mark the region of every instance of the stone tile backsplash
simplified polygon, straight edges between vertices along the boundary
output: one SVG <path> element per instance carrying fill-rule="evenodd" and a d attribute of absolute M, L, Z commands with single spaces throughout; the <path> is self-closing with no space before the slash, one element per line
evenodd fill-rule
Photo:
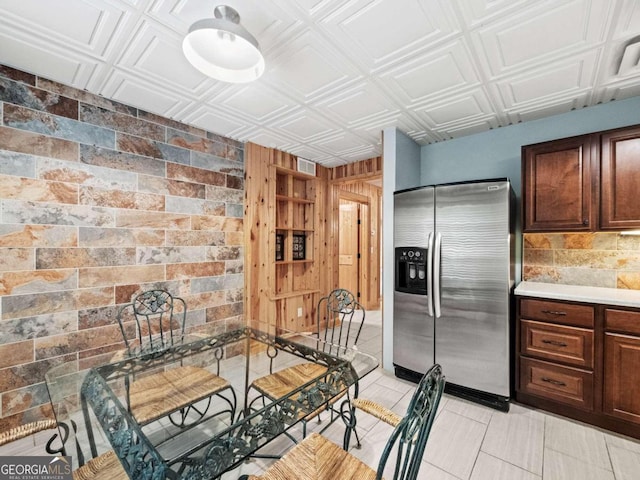
<path fill-rule="evenodd" d="M 640 290 L 640 236 L 597 232 L 599 233 L 555 233 L 535 234 L 529 233 L 523 235 L 523 280 L 551 283 Z"/>
<path fill-rule="evenodd" d="M 45 370 L 62 362 L 75 360 L 84 368 L 109 360 L 113 351 L 123 346 L 116 314 L 136 293 L 151 288 L 165 288 L 186 300 L 188 329 L 218 333 L 243 324 L 243 250 L 244 145 L 234 140 L 68 86 L 0 65 L 0 431 L 51 415 L 44 379 Z"/>

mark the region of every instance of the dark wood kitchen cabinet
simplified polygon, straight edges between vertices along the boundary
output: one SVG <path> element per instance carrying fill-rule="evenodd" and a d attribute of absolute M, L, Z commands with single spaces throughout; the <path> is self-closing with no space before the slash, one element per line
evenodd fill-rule
<path fill-rule="evenodd" d="M 563 302 L 525 298 L 520 301 L 520 316 L 519 325 L 520 339 L 519 372 L 519 391 L 589 411 L 593 409 L 594 401 L 594 319 L 595 315 L 593 306 Z"/>
<path fill-rule="evenodd" d="M 600 228 L 604 230 L 616 230 L 640 227 L 640 203 L 637 197 L 640 190 L 640 127 L 612 131 L 601 136 L 601 199 Z"/>
<path fill-rule="evenodd" d="M 640 228 L 640 204 L 635 198 L 640 190 L 640 125 L 526 146 L 522 148 L 523 232 L 583 231 L 616 230 Z"/>
<path fill-rule="evenodd" d="M 516 401 L 640 439 L 640 309 L 527 297 L 517 299 Z"/>
<path fill-rule="evenodd" d="M 523 170 L 524 232 L 547 231 L 590 230 L 596 215 L 592 211 L 592 192 L 591 137 L 588 135 L 523 147 Z"/>
<path fill-rule="evenodd" d="M 605 379 L 604 385 L 603 408 L 604 413 L 640 425 L 640 312 L 607 308 L 605 313 L 604 363 Z"/>

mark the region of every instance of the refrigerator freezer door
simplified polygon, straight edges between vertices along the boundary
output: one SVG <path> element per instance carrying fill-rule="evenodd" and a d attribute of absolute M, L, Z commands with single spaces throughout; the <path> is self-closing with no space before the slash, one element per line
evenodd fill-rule
<path fill-rule="evenodd" d="M 394 247 L 410 246 L 428 249 L 427 281 L 428 295 L 418 295 L 404 292 L 394 291 L 393 344 L 393 363 L 397 366 L 423 374 L 433 364 L 434 326 L 431 303 L 431 247 L 429 243 L 434 226 L 434 187 L 425 187 L 405 191 L 394 193 Z"/>
<path fill-rule="evenodd" d="M 393 346 L 393 363 L 397 366 L 416 372 L 423 373 L 434 363 L 434 318 L 427 315 L 427 308 L 428 296 L 411 294 L 394 291 L 394 323 Z"/>
<path fill-rule="evenodd" d="M 442 186 L 436 188 L 436 231 L 441 235 L 440 292 L 434 292 L 434 298 L 439 294 L 441 301 L 441 317 L 436 319 L 435 359 L 443 368 L 450 383 L 506 397 L 510 395 L 509 341 L 511 268 L 510 263 L 510 194 L 508 182 L 499 181 Z"/>
<path fill-rule="evenodd" d="M 423 248 L 428 248 L 428 234 L 434 230 L 434 187 L 424 187 L 415 189 L 394 193 L 394 247 L 409 246 L 413 246 Z"/>

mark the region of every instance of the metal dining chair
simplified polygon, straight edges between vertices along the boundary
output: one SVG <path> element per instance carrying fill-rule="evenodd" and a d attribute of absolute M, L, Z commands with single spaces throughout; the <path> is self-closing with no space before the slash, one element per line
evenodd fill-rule
<path fill-rule="evenodd" d="M 326 296 L 319 300 L 316 312 L 316 334 L 319 340 L 318 347 L 326 353 L 338 355 L 343 353 L 348 348 L 354 348 L 358 341 L 364 322 L 366 313 L 364 307 L 357 301 L 352 293 L 344 289 L 335 289 Z M 266 399 L 273 400 L 280 398 L 301 386 L 325 373 L 327 369 L 325 365 L 309 362 L 303 362 L 274 372 L 274 363 L 278 351 L 268 352 L 270 361 L 269 374 L 254 380 L 249 388 L 258 392 L 258 396 L 251 400 L 249 411 L 261 402 L 265 405 Z M 312 418 L 318 417 L 324 411 L 329 411 L 330 420 L 325 429 L 340 416 L 340 412 L 333 405 L 347 392 L 344 392 L 325 405 L 301 420 L 303 427 L 303 438 L 306 438 L 307 424 Z M 361 319 L 356 317 L 357 311 L 362 313 Z"/>
<path fill-rule="evenodd" d="M 183 427 L 196 422 L 205 416 L 211 405 L 211 398 L 216 396 L 223 400 L 228 407 L 215 413 L 213 416 L 229 413 L 232 421 L 235 417 L 237 401 L 235 392 L 228 380 L 219 376 L 220 361 L 223 351 L 216 353 L 216 374 L 204 368 L 191 365 L 183 365 L 134 379 L 124 378 L 129 411 L 140 425 L 146 425 L 162 417 L 168 416 L 171 422 L 178 427 Z M 152 356 L 161 355 L 169 348 L 177 344 L 184 338 L 187 308 L 183 298 L 173 296 L 165 290 L 150 290 L 141 293 L 120 309 L 117 317 L 124 339 L 128 354 L 132 356 Z M 204 406 L 195 405 L 202 400 L 207 400 Z M 131 332 L 130 325 L 134 326 L 135 332 Z"/>
<path fill-rule="evenodd" d="M 129 478 L 113 450 L 109 450 L 99 456 L 88 461 L 72 471 L 72 476 L 73 480 L 126 480 Z M 59 431 L 57 430 L 58 426 L 55 420 L 50 419 L 37 421 L 12 428 L 4 432 L 0 433 L 0 446 L 22 439 L 35 434 L 39 432 L 51 429 L 53 435 L 47 443 L 43 453 L 67 455 L 64 448 L 57 450 L 52 449 L 51 445 L 57 438 Z M 62 445 L 66 442 L 61 441 Z M 78 444 L 77 449 L 81 448 Z"/>
<path fill-rule="evenodd" d="M 398 421 L 382 453 L 376 471 L 345 450 L 319 434 L 313 433 L 297 445 L 272 465 L 260 476 L 241 476 L 238 480 L 280 480 L 286 478 L 325 480 L 331 480 L 351 478 L 361 480 L 381 480 L 388 464 L 393 461 L 393 480 L 415 480 L 420 469 L 428 437 L 434 421 L 440 399 L 443 392 L 445 381 L 440 364 L 431 367 L 421 380 L 412 398 L 405 416 Z M 380 412 L 387 410 L 380 406 Z"/>

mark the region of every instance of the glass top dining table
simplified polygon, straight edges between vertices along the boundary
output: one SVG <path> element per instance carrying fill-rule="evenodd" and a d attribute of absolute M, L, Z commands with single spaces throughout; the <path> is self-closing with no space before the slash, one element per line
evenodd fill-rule
<path fill-rule="evenodd" d="M 349 400 L 358 396 L 359 380 L 379 366 L 377 359 L 354 348 L 345 348 L 319 340 L 315 335 L 288 332 L 268 333 L 259 324 L 257 328 L 246 327 L 212 336 L 187 336 L 160 350 L 136 353 L 116 352 L 108 363 L 85 367 L 77 360 L 53 367 L 46 374 L 46 383 L 66 455 L 71 455 L 75 468 L 110 450 L 115 452 L 130 478 L 161 479 L 213 479 L 234 468 L 278 436 L 285 434 L 297 423 L 329 405 L 339 404 L 345 423 L 354 412 Z M 203 368 L 229 382 L 237 403 L 234 413 L 220 414 L 224 409 L 229 410 L 229 402 L 214 396 L 210 405 L 204 405 L 206 398 L 193 403 L 194 410 L 185 409 L 142 423 L 132 414 L 128 389 L 135 380 L 183 366 Z M 324 368 L 311 369 L 316 373 L 302 384 L 276 397 L 263 397 L 252 385 L 255 379 L 297 364 L 319 365 Z"/>

